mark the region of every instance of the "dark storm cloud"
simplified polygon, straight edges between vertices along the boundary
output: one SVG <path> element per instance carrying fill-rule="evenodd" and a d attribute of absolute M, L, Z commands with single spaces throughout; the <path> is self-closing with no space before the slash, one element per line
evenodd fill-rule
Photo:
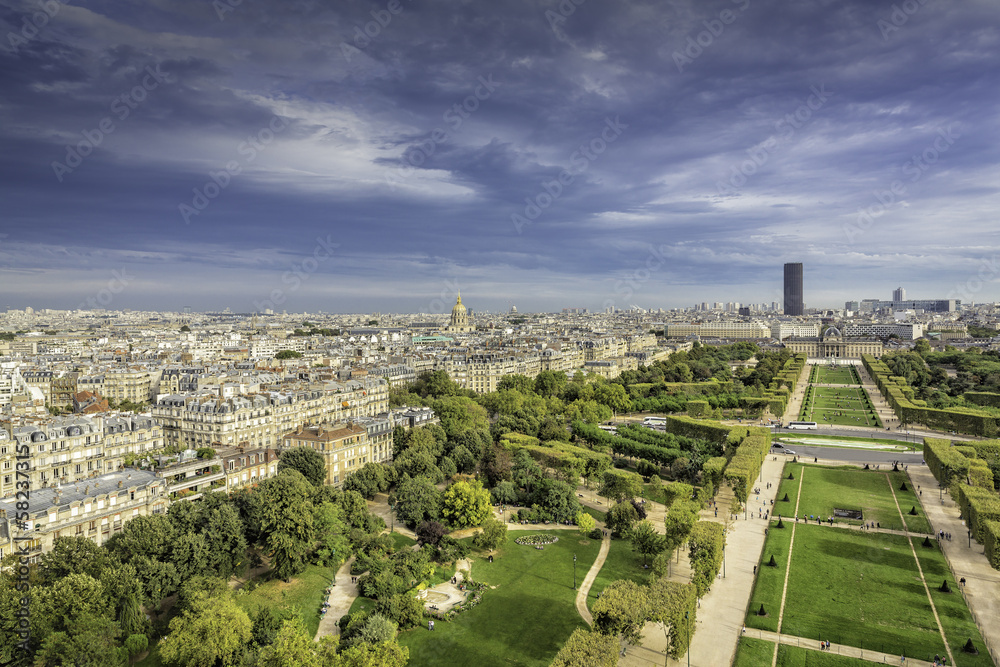
<path fill-rule="evenodd" d="M 990 3 L 757 2 L 439 2 L 160 2 L 62 4 L 35 36 L 0 52 L 0 195 L 4 203 L 0 260 L 13 277 L 31 275 L 29 287 L 7 293 L 37 305 L 76 306 L 59 296 L 67 276 L 128 262 L 140 276 L 121 300 L 198 302 L 183 295 L 207 280 L 245 304 L 261 299 L 284 271 L 329 237 L 339 250 L 290 301 L 291 309 L 423 309 L 448 281 L 459 281 L 482 309 L 518 299 L 528 309 L 621 302 L 615 286 L 647 264 L 651 251 L 663 259 L 629 298 L 646 306 L 682 305 L 695 300 L 770 301 L 784 261 L 806 261 L 824 299 L 859 298 L 880 282 L 908 282 L 910 291 L 939 296 L 996 248 L 997 160 L 997 19 Z M 27 2 L 0 7 L 5 47 L 38 5 Z M 58 173 L 73 149 L 88 153 L 71 172 Z M 955 229 L 979 240 L 967 244 Z"/>

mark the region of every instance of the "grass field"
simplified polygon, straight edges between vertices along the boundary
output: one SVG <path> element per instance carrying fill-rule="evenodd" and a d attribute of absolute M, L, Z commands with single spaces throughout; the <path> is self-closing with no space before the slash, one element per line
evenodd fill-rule
<path fill-rule="evenodd" d="M 813 421 L 826 426 L 839 425 L 881 427 L 881 422 L 873 412 L 870 400 L 864 390 L 860 386 L 830 387 L 809 386 L 806 391 L 806 395 L 800 414 L 800 421 Z"/>
<path fill-rule="evenodd" d="M 865 660 L 839 655 L 835 653 L 808 649 L 783 644 L 778 646 L 777 667 L 871 667 L 872 662 Z"/>
<path fill-rule="evenodd" d="M 824 520 L 833 515 L 835 508 L 862 510 L 864 522 L 876 522 L 879 527 L 900 530 L 904 529 L 899 510 L 902 510 L 906 529 L 919 533 L 930 533 L 931 529 L 916 494 L 905 472 L 893 472 L 889 470 L 864 470 L 853 467 L 842 467 L 836 468 L 798 463 L 786 464 L 784 475 L 793 474 L 798 479 L 787 482 L 805 480 L 797 515 L 818 517 Z M 794 512 L 795 496 L 790 492 L 788 503 L 776 501 L 774 513 L 785 516 Z M 859 525 L 863 521 L 835 518 L 833 522 Z M 782 498 L 784 492 L 784 481 L 777 497 Z M 914 507 L 917 515 L 908 514 Z M 905 481 L 906 491 L 900 490 Z"/>
<path fill-rule="evenodd" d="M 757 572 L 756 583 L 750 599 L 746 621 L 747 627 L 773 631 L 777 631 L 777 626 L 792 530 L 792 522 L 784 521 L 785 529 L 770 528 Z M 772 555 L 778 567 L 767 566 Z M 763 604 L 766 615 L 762 616 L 757 614 Z"/>
<path fill-rule="evenodd" d="M 309 636 L 314 636 L 319 626 L 319 608 L 324 596 L 325 589 L 333 580 L 335 569 L 310 564 L 303 573 L 292 578 L 291 582 L 287 583 L 279 579 L 263 582 L 253 591 L 236 597 L 237 604 L 253 617 L 256 610 L 264 606 L 270 606 L 276 609 L 293 609 L 297 611 Z"/>
<path fill-rule="evenodd" d="M 607 585 L 618 579 L 628 579 L 640 584 L 647 584 L 650 571 L 642 567 L 641 559 L 633 550 L 628 541 L 615 539 L 611 541 L 611 546 L 604 565 L 589 590 L 587 604 L 589 609 Z"/>
<path fill-rule="evenodd" d="M 830 367 L 818 364 L 813 366 L 809 381 L 810 383 L 821 384 L 854 385 L 860 385 L 860 379 L 854 366 L 842 366 Z"/>
<path fill-rule="evenodd" d="M 738 644 L 735 659 L 733 663 L 733 667 L 771 667 L 774 650 L 774 643 L 764 640 L 747 637 L 741 637 Z"/>
<path fill-rule="evenodd" d="M 573 583 L 573 554 L 577 555 L 577 581 L 581 581 L 596 557 L 600 546 L 600 541 L 581 539 L 577 533 L 566 531 L 551 531 L 561 539 L 541 550 L 515 544 L 512 538 L 492 564 L 479 557 L 473 557 L 472 578 L 490 585 L 483 595 L 483 602 L 474 609 L 460 615 L 452 622 L 439 621 L 433 633 L 423 627 L 400 633 L 399 642 L 410 648 L 410 665 L 497 667 L 515 665 L 542 667 L 548 665 L 573 630 L 587 627 L 576 610 Z"/>

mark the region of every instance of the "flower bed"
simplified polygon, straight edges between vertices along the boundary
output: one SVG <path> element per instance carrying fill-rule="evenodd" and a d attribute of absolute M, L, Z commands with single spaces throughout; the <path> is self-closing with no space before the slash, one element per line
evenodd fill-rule
<path fill-rule="evenodd" d="M 545 535 L 535 534 L 533 535 L 522 536 L 515 539 L 515 542 L 520 545 L 541 546 L 552 544 L 558 541 L 558 537 L 550 535 Z"/>

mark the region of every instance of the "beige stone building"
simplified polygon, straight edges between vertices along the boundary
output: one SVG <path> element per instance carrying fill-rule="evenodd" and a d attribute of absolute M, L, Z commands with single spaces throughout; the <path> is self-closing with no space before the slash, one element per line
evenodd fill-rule
<path fill-rule="evenodd" d="M 883 342 L 877 338 L 851 337 L 844 337 L 836 327 L 828 327 L 820 337 L 787 338 L 784 342 L 785 347 L 795 354 L 805 354 L 810 358 L 860 358 L 862 354 L 868 354 L 877 357 L 881 357 L 883 353 Z"/>
<path fill-rule="evenodd" d="M 359 469 L 374 459 L 366 428 L 360 424 L 348 422 L 340 424 L 323 424 L 312 426 L 303 425 L 294 432 L 286 434 L 282 440 L 282 449 L 289 449 L 302 446 L 311 448 L 319 452 L 325 460 L 327 473 L 325 483 L 329 485 L 340 486 L 349 474 Z"/>

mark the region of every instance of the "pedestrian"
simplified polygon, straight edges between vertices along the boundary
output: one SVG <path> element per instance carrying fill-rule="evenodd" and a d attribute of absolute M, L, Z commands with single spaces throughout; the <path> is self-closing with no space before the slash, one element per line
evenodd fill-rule
<path fill-rule="evenodd" d="M 757 565 L 754 565 L 753 568 L 753 575 L 756 575 L 757 567 Z"/>

